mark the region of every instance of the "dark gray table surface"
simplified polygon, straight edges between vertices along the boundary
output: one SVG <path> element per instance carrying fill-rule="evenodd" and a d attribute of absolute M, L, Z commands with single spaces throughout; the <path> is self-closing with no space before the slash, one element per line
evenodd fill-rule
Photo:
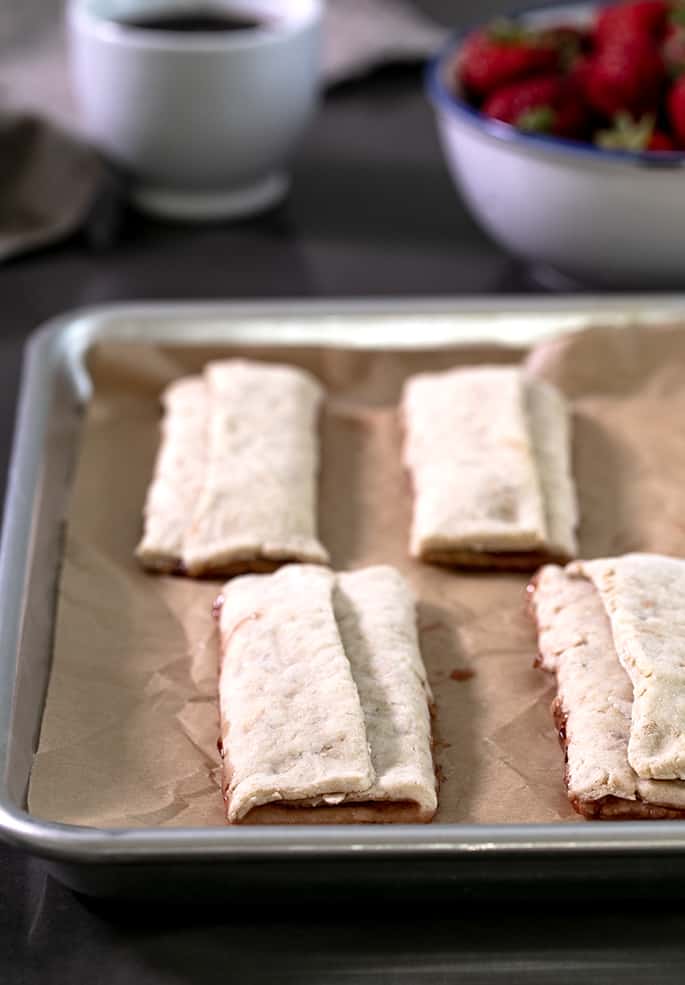
<path fill-rule="evenodd" d="M 389 71 L 364 84 L 349 85 L 330 95 L 296 163 L 292 195 L 282 209 L 242 225 L 197 229 L 157 224 L 129 215 L 119 244 L 105 252 L 93 253 L 81 239 L 6 265 L 0 270 L 0 458 L 3 487 L 10 446 L 22 346 L 28 334 L 44 320 L 71 308 L 114 300 L 486 294 L 540 290 L 529 271 L 497 250 L 474 226 L 453 191 L 443 165 L 417 72 Z M 287 898 L 271 900 L 262 908 L 146 907 L 98 903 L 76 897 L 44 874 L 40 864 L 0 845 L 0 979 L 5 985 L 174 983 L 329 982 L 505 982 L 681 982 L 685 980 L 685 909 L 678 903 L 640 903 L 638 885 L 631 900 L 597 904 L 591 897 L 568 906 L 562 896 L 547 904 L 476 904 L 457 892 L 453 902 L 415 906 L 368 898 L 343 906 L 293 907 Z M 425 3 L 444 14 L 450 4 Z"/>

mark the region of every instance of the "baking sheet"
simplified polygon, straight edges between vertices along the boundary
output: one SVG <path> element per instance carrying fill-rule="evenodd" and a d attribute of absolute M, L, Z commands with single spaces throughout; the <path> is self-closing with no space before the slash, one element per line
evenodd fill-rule
<path fill-rule="evenodd" d="M 30 812 L 43 818 L 97 826 L 202 826 L 222 823 L 217 771 L 216 636 L 209 610 L 218 585 L 144 575 L 130 556 L 140 531 L 140 511 L 156 450 L 159 390 L 166 382 L 218 355 L 241 354 L 307 366 L 328 385 L 330 396 L 323 423 L 324 458 L 321 485 L 321 534 L 340 569 L 386 560 L 404 570 L 418 595 L 422 648 L 437 699 L 436 754 L 442 783 L 438 821 L 515 822 L 573 820 L 561 782 L 561 757 L 549 717 L 550 682 L 531 666 L 536 642 L 523 610 L 524 577 L 505 575 L 464 575 L 414 564 L 405 557 L 411 499 L 399 456 L 399 433 L 394 404 L 406 374 L 468 362 L 519 361 L 522 350 L 488 347 L 396 353 L 330 349 L 208 348 L 107 344 L 97 348 L 90 363 L 95 389 L 87 418 L 69 518 L 52 677 L 29 797 Z M 553 379 L 575 399 L 575 464 L 583 516 L 580 544 L 586 557 L 638 548 L 683 554 L 685 535 L 677 521 L 685 455 L 673 426 L 685 406 L 682 328 L 595 329 L 539 348 L 529 359 L 535 370 Z"/>

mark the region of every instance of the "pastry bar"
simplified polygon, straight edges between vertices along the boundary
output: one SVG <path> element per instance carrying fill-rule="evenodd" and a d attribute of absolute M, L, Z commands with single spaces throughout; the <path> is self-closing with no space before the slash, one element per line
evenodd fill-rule
<path fill-rule="evenodd" d="M 681 611 L 685 592 L 685 562 L 657 555 L 631 554 L 619 558 L 573 563 L 563 568 L 549 564 L 538 573 L 531 588 L 532 609 L 538 628 L 539 666 L 557 674 L 557 695 L 553 709 L 566 757 L 566 780 L 570 802 L 586 817 L 668 818 L 685 816 L 685 619 Z"/>
<path fill-rule="evenodd" d="M 163 417 L 161 427 L 161 440 L 153 478 L 148 491 L 144 512 L 144 536 L 137 550 L 137 555 L 142 564 L 151 570 L 174 571 L 182 565 L 183 543 L 187 525 L 202 488 L 206 459 L 207 389 L 201 375 L 181 379 L 167 386 L 162 396 Z"/>
<path fill-rule="evenodd" d="M 329 556 L 316 537 L 318 450 L 317 421 L 323 390 L 316 380 L 301 369 L 235 359 L 210 363 L 202 375 L 171 383 L 163 395 L 162 440 L 144 510 L 144 534 L 136 555 L 144 567 L 159 571 L 181 571 L 193 576 L 237 574 L 246 571 L 273 570 L 286 561 L 326 563 Z"/>
<path fill-rule="evenodd" d="M 288 565 L 272 575 L 247 575 L 227 583 L 220 598 L 221 671 L 220 684 L 221 742 L 227 815 L 229 823 L 329 823 L 429 821 L 436 810 L 436 782 L 432 758 L 430 709 L 431 695 L 418 646 L 414 598 L 400 574 L 388 565 L 339 574 L 313 565 Z"/>
<path fill-rule="evenodd" d="M 401 410 L 405 430 L 404 463 L 413 479 L 414 507 L 410 543 L 411 555 L 427 562 L 474 567 L 532 570 L 545 560 L 568 560 L 576 554 L 577 508 L 570 461 L 570 421 L 565 399 L 554 386 L 529 376 L 516 367 L 487 366 L 412 376 L 405 385 Z"/>

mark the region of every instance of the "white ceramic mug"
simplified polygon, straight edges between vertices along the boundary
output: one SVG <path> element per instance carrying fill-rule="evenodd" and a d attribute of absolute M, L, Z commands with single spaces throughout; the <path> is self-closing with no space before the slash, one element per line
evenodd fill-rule
<path fill-rule="evenodd" d="M 320 0 L 221 0 L 203 4 L 186 0 L 71 0 L 68 17 L 72 77 L 88 137 L 131 176 L 133 199 L 145 210 L 168 217 L 191 219 L 235 218 L 261 211 L 277 202 L 288 188 L 287 163 L 315 110 L 318 86 L 321 13 Z M 210 12 L 258 19 L 259 27 L 235 31 L 183 32 L 126 26 L 126 20 Z"/>

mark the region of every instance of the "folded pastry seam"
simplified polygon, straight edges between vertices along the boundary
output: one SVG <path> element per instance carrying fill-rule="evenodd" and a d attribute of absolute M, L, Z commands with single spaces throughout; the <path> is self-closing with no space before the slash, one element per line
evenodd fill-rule
<path fill-rule="evenodd" d="M 663 751 L 680 731 L 678 721 L 669 726 L 661 705 L 645 703 L 643 690 L 637 691 L 621 660 L 616 643 L 616 623 L 624 635 L 632 630 L 642 633 L 651 624 L 640 601 L 654 601 L 646 586 L 660 570 L 662 585 L 678 586 L 685 562 L 656 555 L 628 555 L 619 558 L 569 564 L 565 569 L 551 565 L 542 568 L 531 586 L 531 607 L 538 629 L 539 667 L 556 673 L 558 689 L 553 711 L 566 757 L 566 781 L 570 800 L 584 816 L 605 818 L 676 817 L 685 811 L 685 782 L 681 777 L 657 778 L 638 774 L 630 757 L 638 701 L 644 701 L 638 712 L 638 737 L 657 738 L 657 748 Z M 658 665 L 665 660 L 669 665 L 670 639 L 661 634 L 659 647 L 647 647 L 656 679 L 664 680 Z M 661 599 L 666 610 L 657 608 L 658 617 L 678 601 L 664 592 Z M 643 651 L 628 638 L 627 651 L 635 656 Z M 679 715 L 681 693 L 669 705 Z M 656 710 L 662 716 L 657 722 L 644 718 Z M 610 604 L 607 596 L 609 584 L 614 586 Z"/>
<path fill-rule="evenodd" d="M 576 555 L 577 504 L 571 470 L 571 439 L 569 411 L 561 393 L 554 386 L 526 374 L 517 366 L 481 366 L 413 376 L 405 383 L 401 411 L 405 430 L 404 461 L 414 487 L 414 507 L 409 552 L 424 561 L 473 567 L 493 567 L 528 571 L 549 560 L 565 561 Z"/>
<path fill-rule="evenodd" d="M 168 386 L 162 397 L 164 412 L 159 450 L 144 509 L 144 534 L 136 553 L 141 564 L 152 571 L 182 572 L 195 577 L 243 574 L 248 571 L 272 571 L 287 561 L 327 564 L 330 556 L 316 537 L 318 450 L 317 423 L 324 392 L 314 376 L 299 368 L 232 358 L 207 364 L 202 376 L 181 379 Z"/>
<path fill-rule="evenodd" d="M 609 619 L 615 651 L 633 686 L 633 701 L 628 756 L 631 766 L 640 777 L 665 780 L 685 779 L 685 612 L 682 607 L 685 596 L 685 561 L 660 555 L 632 553 L 619 558 L 577 562 L 570 569 L 570 573 L 590 580 L 598 593 Z"/>
<path fill-rule="evenodd" d="M 222 659 L 219 684 L 225 791 L 228 823 L 391 821 L 428 821 L 438 807 L 431 744 L 430 691 L 418 646 L 414 600 L 400 573 L 385 565 L 337 575 L 324 568 L 290 564 L 274 574 L 245 576 L 225 585 L 219 617 Z"/>

